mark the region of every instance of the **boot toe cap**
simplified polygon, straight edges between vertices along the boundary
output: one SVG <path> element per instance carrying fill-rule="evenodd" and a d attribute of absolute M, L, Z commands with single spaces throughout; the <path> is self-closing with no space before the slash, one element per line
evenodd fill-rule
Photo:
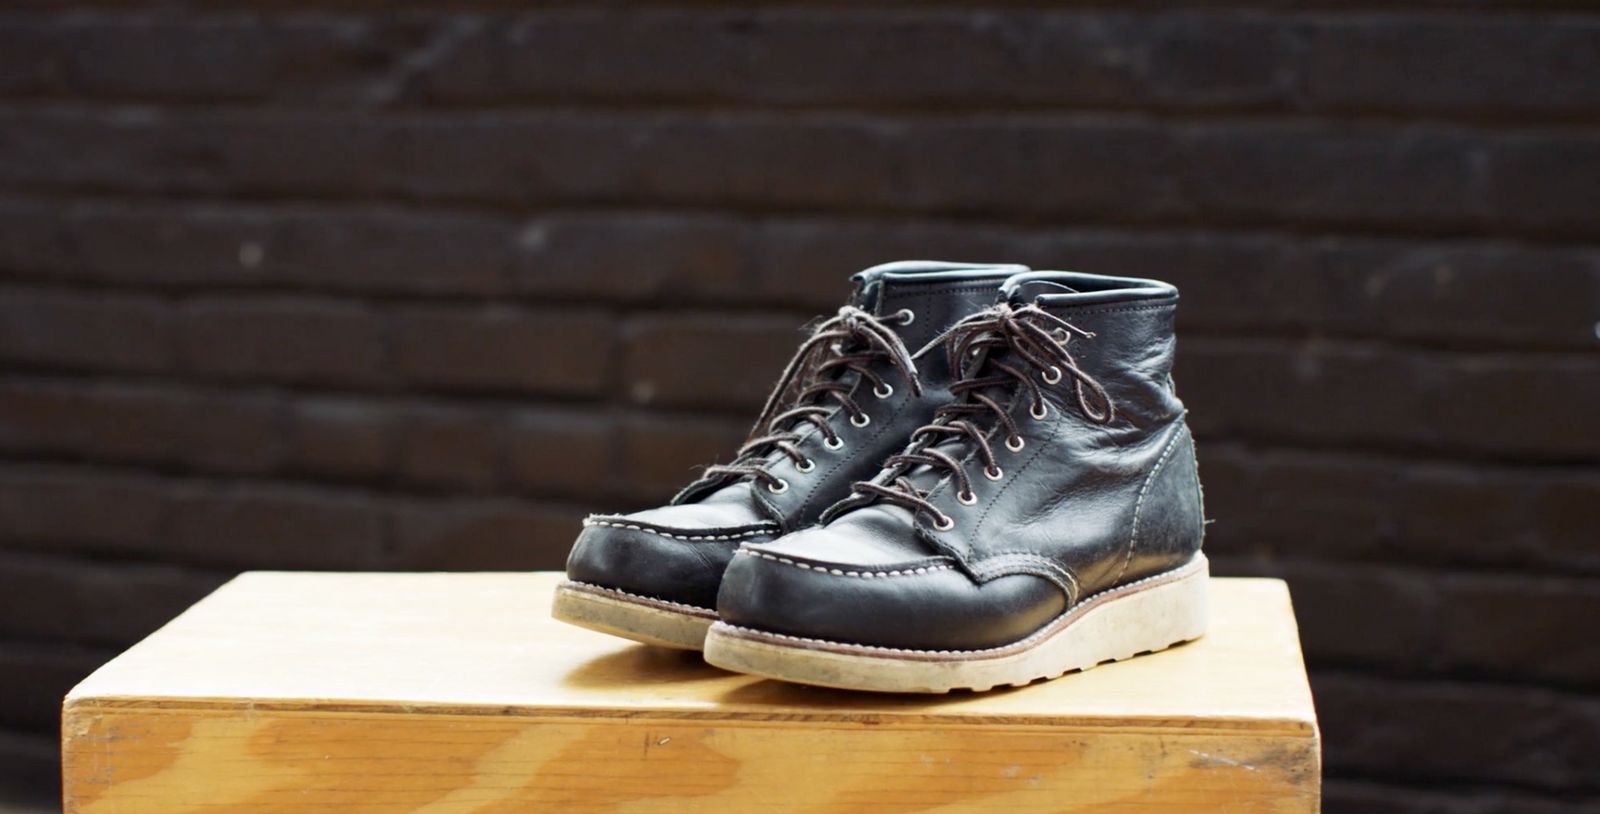
<path fill-rule="evenodd" d="M 715 529 L 667 526 L 646 523 L 625 514 L 587 517 L 568 559 L 566 569 L 569 580 L 702 608 L 714 608 L 722 574 L 736 546 L 745 541 L 758 540 L 770 535 L 766 527 Z"/>
<path fill-rule="evenodd" d="M 812 560 L 784 548 L 752 545 L 740 548 L 724 574 L 717 604 L 720 619 L 732 625 L 761 631 L 830 642 L 919 650 L 969 650 L 1000 646 L 1022 639 L 1065 611 L 1068 600 L 1052 582 L 1031 574 L 1010 574 L 978 583 L 949 559 L 929 558 L 893 564 L 864 565 Z"/>

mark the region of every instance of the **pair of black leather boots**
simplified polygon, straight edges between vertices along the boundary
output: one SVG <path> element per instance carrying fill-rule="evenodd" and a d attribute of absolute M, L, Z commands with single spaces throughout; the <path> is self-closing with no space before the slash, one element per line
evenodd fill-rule
<path fill-rule="evenodd" d="M 1157 281 L 987 265 L 913 261 L 877 266 L 854 276 L 854 296 L 801 345 L 733 463 L 709 468 L 665 506 L 631 514 L 588 518 L 571 554 L 553 613 L 565 621 L 657 645 L 704 650 L 706 661 L 727 669 L 814 685 L 881 691 L 932 692 L 1023 684 L 1197 638 L 1205 631 L 1207 562 L 1200 551 L 1204 521 L 1194 446 L 1171 378 L 1177 289 Z"/>

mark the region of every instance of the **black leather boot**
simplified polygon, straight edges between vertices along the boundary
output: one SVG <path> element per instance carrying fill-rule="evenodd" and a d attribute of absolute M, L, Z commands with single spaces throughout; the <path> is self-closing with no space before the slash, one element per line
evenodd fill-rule
<path fill-rule="evenodd" d="M 917 361 L 911 355 L 953 323 L 992 305 L 1002 281 L 1027 267 L 910 261 L 873 267 L 854 276 L 853 298 L 836 316 L 819 324 L 787 367 L 747 440 L 731 464 L 710 467 L 666 506 L 624 515 L 600 515 L 587 518 L 567 562 L 568 579 L 557 591 L 552 614 L 558 619 L 652 644 L 698 650 L 711 623 L 722 574 L 738 544 L 769 541 L 815 522 L 823 510 L 849 495 L 852 483 L 877 473 L 883 458 L 903 446 L 910 431 L 931 419 L 950 377 L 941 353 Z"/>
<path fill-rule="evenodd" d="M 1173 317 L 1179 293 L 1164 282 L 1053 272 L 1029 272 L 1006 281 L 999 306 L 956 324 L 943 338 L 948 358 L 963 370 L 933 422 L 911 433 L 912 443 L 814 527 L 775 540 L 745 541 L 725 574 L 718 604 L 721 617 L 706 640 L 706 659 L 723 668 L 810 684 L 868 690 L 928 692 L 1022 684 L 1200 637 L 1206 627 L 1206 561 L 1200 550 L 1205 522 L 1193 444 L 1170 374 L 1174 350 Z"/>

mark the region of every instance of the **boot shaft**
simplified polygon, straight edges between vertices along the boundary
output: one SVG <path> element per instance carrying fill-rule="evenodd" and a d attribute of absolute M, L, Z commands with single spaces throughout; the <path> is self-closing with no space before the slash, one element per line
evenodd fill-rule
<path fill-rule="evenodd" d="M 1071 341 L 1071 353 L 1078 366 L 1105 387 L 1120 417 L 1135 429 L 1147 430 L 1161 425 L 1184 413 L 1174 389 L 1172 374 L 1175 350 L 1174 318 L 1179 297 L 1176 287 L 1154 280 L 1060 272 L 1023 272 L 1009 279 L 1001 288 L 1000 298 L 1016 307 L 1034 305 L 1093 336 Z"/>

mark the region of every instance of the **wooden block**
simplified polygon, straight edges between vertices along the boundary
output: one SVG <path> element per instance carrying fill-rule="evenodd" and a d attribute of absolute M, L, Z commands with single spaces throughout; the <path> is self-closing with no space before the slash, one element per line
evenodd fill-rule
<path fill-rule="evenodd" d="M 691 654 L 652 649 L 554 622 L 547 613 L 557 574 L 337 574 L 260 572 L 240 576 L 84 681 L 65 699 L 63 739 L 66 810 L 75 814 L 216 812 L 495 814 L 506 812 L 874 812 L 1315 812 L 1319 801 L 1319 738 L 1286 587 L 1276 580 L 1214 579 L 1212 632 L 1195 643 L 1021 689 L 937 697 L 901 697 L 807 688 L 719 672 Z"/>

